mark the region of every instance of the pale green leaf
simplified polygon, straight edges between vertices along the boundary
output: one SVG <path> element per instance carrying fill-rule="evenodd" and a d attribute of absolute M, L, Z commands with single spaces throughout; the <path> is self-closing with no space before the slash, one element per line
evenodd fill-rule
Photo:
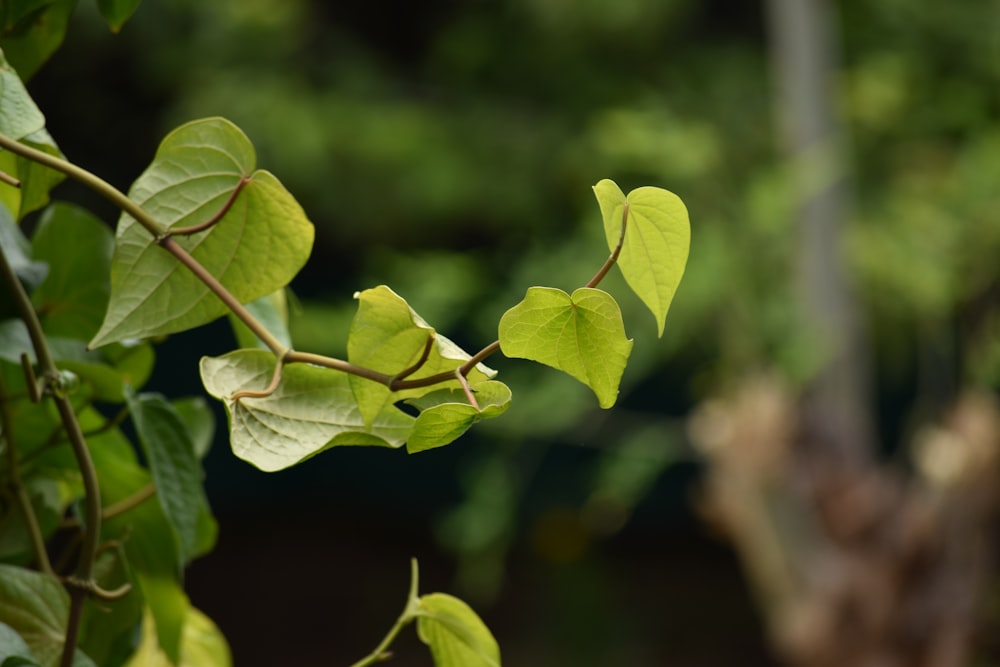
<path fill-rule="evenodd" d="M 429 339 L 432 345 L 427 357 L 416 371 L 405 378 L 415 380 L 457 369 L 472 357 L 447 338 L 438 334 L 395 292 L 383 285 L 356 294 L 359 303 L 358 310 L 351 327 L 348 342 L 348 358 L 352 363 L 390 375 L 395 375 L 412 368 L 421 358 Z M 420 396 L 440 388 L 456 388 L 460 386 L 456 380 L 416 389 L 392 392 L 384 385 L 352 375 L 349 382 L 366 423 L 394 402 Z M 466 377 L 470 385 L 474 386 L 496 375 L 495 371 L 479 363 Z"/>
<path fill-rule="evenodd" d="M 622 248 L 617 262 L 627 283 L 652 312 L 657 322 L 658 334 L 662 336 L 666 316 L 686 266 L 690 243 L 690 227 L 687 209 L 678 196 L 664 189 L 653 187 L 640 187 L 630 192 L 627 198 L 613 181 L 605 179 L 593 186 L 601 210 L 608 247 L 613 250 L 617 246 L 622 233 L 622 224 L 626 225 Z"/>
<path fill-rule="evenodd" d="M 69 597 L 61 583 L 54 577 L 12 565 L 0 564 L 0 622 L 10 626 L 25 641 L 35 659 L 44 667 L 56 665 L 63 649 L 65 629 L 69 607 Z"/>
<path fill-rule="evenodd" d="M 158 394 L 135 394 L 128 390 L 126 397 L 130 415 L 156 486 L 156 497 L 172 529 L 177 542 L 180 562 L 186 562 L 195 549 L 199 508 L 204 502 L 202 484 L 202 472 L 190 434 L 185 424 L 169 402 Z"/>
<path fill-rule="evenodd" d="M 429 646 L 436 667 L 500 667 L 500 652 L 498 644 L 489 629 L 472 609 L 462 600 L 443 593 L 432 593 L 420 597 L 417 624 L 418 637 Z"/>
<path fill-rule="evenodd" d="M 262 390 L 270 384 L 275 365 L 274 355 L 262 350 L 238 350 L 218 358 L 203 357 L 200 366 L 202 380 L 208 393 L 224 402 L 229 418 L 231 446 L 235 455 L 266 471 L 276 471 L 296 464 L 332 446 L 349 445 L 402 446 L 412 427 L 414 419 L 390 405 L 377 415 L 370 426 L 365 425 L 346 374 L 336 371 L 304 364 L 290 364 L 283 369 L 280 383 L 271 395 L 261 398 L 242 397 L 236 402 L 231 396 L 239 390 Z"/>
<path fill-rule="evenodd" d="M 233 124 L 223 119 L 211 118 L 182 125 L 164 139 L 150 167 L 137 179 L 128 196 L 167 228 L 191 227 L 208 221 L 222 211 L 241 183 L 245 183 L 220 221 L 203 231 L 174 239 L 216 278 L 241 302 L 246 303 L 285 287 L 309 258 L 315 231 L 296 201 L 270 172 L 254 171 L 256 159 L 250 140 Z M 227 308 L 199 279 L 155 243 L 153 236 L 126 213 L 119 219 L 111 275 L 111 300 L 103 325 L 91 344 L 95 347 L 127 338 L 140 338 L 186 330 L 213 320 L 226 313 Z"/>
<path fill-rule="evenodd" d="M 0 53 L 0 132 L 14 139 L 20 139 L 42 129 L 46 123 L 44 117 L 28 93 L 18 74 L 8 62 L 3 53 Z"/>
<path fill-rule="evenodd" d="M 173 408 L 184 423 L 190 433 L 196 456 L 200 460 L 206 456 L 214 439 L 216 426 L 215 414 L 205 399 L 200 396 L 176 399 L 172 401 Z"/>
<path fill-rule="evenodd" d="M 113 235 L 105 225 L 84 209 L 68 204 L 59 203 L 50 207 L 43 213 L 32 239 L 33 259 L 48 262 L 49 268 L 48 275 L 32 296 L 32 301 L 40 315 L 47 334 L 89 340 L 98 330 L 107 308 L 109 293 L 108 275 L 114 244 Z"/>
<path fill-rule="evenodd" d="M 421 409 L 406 444 L 409 454 L 446 445 L 458 438 L 476 422 L 481 419 L 499 416 L 510 406 L 511 392 L 507 386 L 497 381 L 487 381 L 479 384 L 473 390 L 479 409 L 468 403 L 464 391 L 457 389 L 446 389 L 437 391 L 408 402 Z"/>
<path fill-rule="evenodd" d="M 181 641 L 179 662 L 171 662 L 159 647 L 154 633 L 155 627 L 152 616 L 148 612 L 144 615 L 142 639 L 135 653 L 124 667 L 230 667 L 232 663 L 231 653 L 225 638 L 212 620 L 195 608 L 191 607 L 188 612 Z"/>
<path fill-rule="evenodd" d="M 284 346 L 291 348 L 292 344 L 288 326 L 288 310 L 286 290 L 282 288 L 246 304 L 246 308 L 255 319 L 259 322 Z M 252 348 L 269 349 L 247 326 L 234 315 L 230 313 L 228 317 L 234 332 L 238 348 Z"/>
<path fill-rule="evenodd" d="M 626 337 L 619 307 L 611 296 L 598 289 L 580 288 L 571 295 L 555 288 L 533 287 L 528 289 L 525 299 L 502 316 L 499 326 L 500 349 L 506 356 L 529 359 L 563 371 L 590 387 L 597 396 L 602 408 L 612 407 L 617 398 L 619 384 L 632 348 L 632 341 Z"/>

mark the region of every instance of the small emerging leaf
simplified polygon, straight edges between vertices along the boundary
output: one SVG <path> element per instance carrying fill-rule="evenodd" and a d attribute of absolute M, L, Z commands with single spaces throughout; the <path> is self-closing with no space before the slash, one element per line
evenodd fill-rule
<path fill-rule="evenodd" d="M 236 391 L 262 389 L 270 383 L 275 365 L 274 355 L 263 350 L 238 350 L 218 358 L 203 357 L 200 366 L 202 380 L 208 393 L 225 402 L 230 424 L 230 442 L 235 455 L 265 471 L 275 471 L 292 466 L 332 446 L 351 445 L 402 447 L 412 427 L 414 419 L 391 405 L 386 406 L 367 427 L 364 422 L 345 373 L 303 364 L 290 364 L 283 369 L 281 381 L 274 393 L 262 398 L 241 397 L 237 402 L 231 398 Z"/>
<path fill-rule="evenodd" d="M 580 288 L 571 295 L 555 288 L 531 287 L 522 302 L 504 313 L 499 324 L 500 349 L 506 356 L 529 359 L 563 371 L 590 387 L 597 396 L 602 408 L 612 407 L 617 398 L 619 384 L 632 348 L 632 341 L 626 337 L 619 307 L 610 295 L 598 289 Z"/>
<path fill-rule="evenodd" d="M 412 432 L 408 438 L 406 446 L 409 454 L 447 445 L 459 437 L 480 419 L 496 417 L 506 411 L 511 402 L 511 392 L 507 386 L 497 381 L 486 381 L 477 385 L 474 392 L 479 409 L 469 404 L 463 391 L 454 389 L 442 390 L 428 394 L 417 401 L 408 401 L 422 408 L 417 418 Z M 428 405 L 430 401 L 439 401 L 434 404 Z"/>
<path fill-rule="evenodd" d="M 489 629 L 472 609 L 462 600 L 446 594 L 433 593 L 421 596 L 417 622 L 417 632 L 421 640 L 429 646 L 436 667 L 501 667 L 499 646 Z"/>
<path fill-rule="evenodd" d="M 687 210 L 680 198 L 666 190 L 653 187 L 641 187 L 634 190 L 626 197 L 613 181 L 605 179 L 593 186 L 601 210 L 608 247 L 613 250 L 621 239 L 622 225 L 627 224 L 622 247 L 617 263 L 630 287 L 652 312 L 657 321 L 658 333 L 662 337 L 666 315 L 684 272 L 688 257 L 690 242 L 690 227 Z"/>

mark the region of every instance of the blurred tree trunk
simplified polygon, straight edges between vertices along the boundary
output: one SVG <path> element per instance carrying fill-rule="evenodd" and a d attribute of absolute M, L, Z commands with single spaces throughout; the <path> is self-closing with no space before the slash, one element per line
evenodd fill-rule
<path fill-rule="evenodd" d="M 709 464 L 701 507 L 707 518 L 727 535 L 738 551 L 769 628 L 773 646 L 788 663 L 801 667 L 962 667 L 968 663 L 979 610 L 991 573 L 990 527 L 997 514 L 997 479 L 1000 475 L 1000 413 L 994 396 L 962 392 L 943 425 L 924 429 L 909 445 L 914 464 L 912 473 L 880 463 L 873 428 L 869 357 L 858 305 L 852 293 L 840 252 L 841 230 L 850 213 L 852 199 L 842 128 L 835 111 L 834 78 L 838 59 L 833 0 L 767 0 L 777 111 L 797 195 L 798 276 L 804 322 L 825 356 L 813 381 L 797 395 L 776 378 L 752 378 L 727 397 L 707 402 L 691 419 L 691 436 Z"/>

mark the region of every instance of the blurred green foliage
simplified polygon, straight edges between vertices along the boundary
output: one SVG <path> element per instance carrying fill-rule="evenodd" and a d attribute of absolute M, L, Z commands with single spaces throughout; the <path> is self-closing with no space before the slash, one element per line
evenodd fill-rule
<path fill-rule="evenodd" d="M 584 525 L 620 526 L 654 480 L 620 460 L 649 460 L 655 472 L 684 451 L 678 418 L 697 400 L 745 370 L 776 366 L 795 378 L 808 374 L 817 350 L 798 325 L 793 274 L 795 243 L 789 167 L 780 160 L 775 138 L 767 48 L 759 4 L 657 0 L 515 0 L 379 4 L 312 0 L 148 0 L 110 44 L 96 10 L 82 4 L 50 75 L 76 78 L 37 85 L 82 95 L 126 85 L 139 103 L 51 106 L 49 126 L 67 151 L 72 131 L 99 143 L 105 125 L 148 128 L 150 147 L 165 131 L 191 118 L 222 114 L 243 127 L 259 149 L 261 164 L 279 175 L 317 223 L 317 251 L 296 287 L 302 303 L 291 332 L 302 349 L 342 355 L 354 290 L 389 283 L 435 326 L 469 350 L 495 338 L 495 322 L 532 284 L 552 284 L 568 290 L 585 282 L 604 259 L 599 213 L 588 187 L 604 176 L 628 189 L 645 183 L 665 187 L 684 198 L 692 217 L 692 257 L 661 342 L 655 339 L 653 323 L 613 275 L 608 288 L 620 297 L 625 318 L 642 328 L 622 388 L 623 410 L 604 415 L 584 389 L 552 373 L 526 380 L 514 362 L 496 363 L 516 395 L 509 418 L 481 429 L 490 447 L 474 448 L 460 478 L 470 500 L 443 519 L 440 534 L 468 567 L 467 583 L 485 593 L 495 589 L 499 557 L 518 532 L 522 501 L 546 444 L 557 442 L 606 450 L 594 470 L 574 471 L 560 502 L 591 508 Z M 990 0 L 947 4 L 921 0 L 841 1 L 844 64 L 839 79 L 840 112 L 848 124 L 858 205 L 843 242 L 875 345 L 881 394 L 914 400 L 913 378 L 925 378 L 916 393 L 964 381 L 1000 384 L 1000 187 L 1000 15 Z M 586 478 L 615 501 L 608 517 L 593 519 L 596 500 L 577 488 Z M 66 63 L 86 61 L 102 69 L 85 74 Z M 944 355 L 945 364 L 928 373 L 924 360 Z"/>

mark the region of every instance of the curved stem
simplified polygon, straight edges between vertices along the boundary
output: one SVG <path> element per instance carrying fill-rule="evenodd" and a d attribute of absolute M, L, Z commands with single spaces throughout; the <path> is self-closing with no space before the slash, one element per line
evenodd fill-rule
<path fill-rule="evenodd" d="M 207 229 L 215 225 L 228 213 L 242 189 L 250 180 L 247 176 L 242 176 L 240 180 L 227 200 L 216 214 L 206 221 L 202 223 L 185 227 L 176 227 L 172 228 L 168 231 L 168 235 L 175 236 L 191 235 Z"/>
<path fill-rule="evenodd" d="M 7 285 L 29 334 L 39 367 L 46 382 L 47 392 L 52 396 L 76 458 L 83 482 L 85 497 L 85 519 L 86 523 L 80 555 L 75 574 L 75 580 L 89 582 L 92 578 L 93 565 L 96 557 L 101 525 L 101 504 L 97 474 L 78 421 L 70 401 L 60 386 L 58 370 L 50 353 L 41 325 L 24 288 L 11 267 L 4 253 L 0 247 L 0 276 Z M 70 595 L 70 609 L 61 666 L 71 667 L 79 632 L 83 606 L 87 593 L 85 589 L 71 586 Z"/>
<path fill-rule="evenodd" d="M 597 273 L 585 286 L 589 288 L 595 288 L 601 281 L 617 261 L 621 251 L 627 227 L 627 222 L 629 211 L 629 204 L 627 200 L 623 207 L 621 229 L 618 241 L 616 246 L 605 263 Z"/>
<path fill-rule="evenodd" d="M 403 628 L 414 620 L 417 616 L 420 603 L 418 595 L 419 585 L 419 576 L 417 559 L 411 558 L 411 581 L 406 606 L 394 624 L 376 648 L 368 655 L 354 663 L 349 667 L 367 667 L 388 659 L 392 656 L 387 650 Z"/>
<path fill-rule="evenodd" d="M 430 386 L 456 379 L 456 370 L 449 370 L 423 378 L 412 380 L 394 380 L 388 385 L 391 390 L 396 391 Z M 500 346 L 499 339 L 491 343 L 475 354 L 461 366 L 457 370 L 464 378 L 474 367 L 499 350 Z"/>

